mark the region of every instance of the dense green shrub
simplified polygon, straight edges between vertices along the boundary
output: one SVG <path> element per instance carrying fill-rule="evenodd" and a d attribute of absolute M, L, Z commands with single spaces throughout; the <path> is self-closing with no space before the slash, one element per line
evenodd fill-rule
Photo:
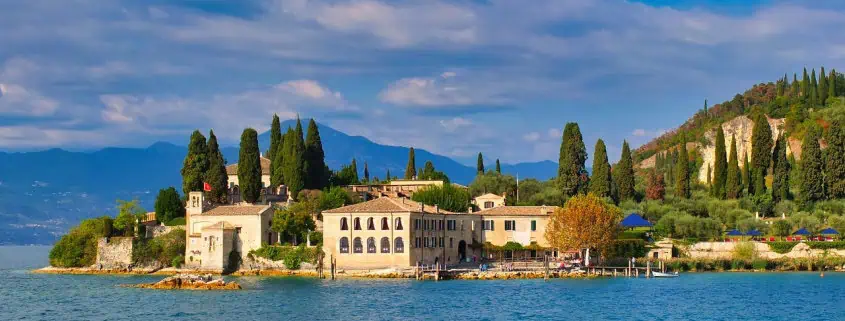
<path fill-rule="evenodd" d="M 132 256 L 133 262 L 138 265 L 153 265 L 158 264 L 166 266 L 174 266 L 177 257 L 184 255 L 186 246 L 185 242 L 186 238 L 185 230 L 181 229 L 176 229 L 168 233 L 152 239 L 144 239 L 142 238 L 134 240 Z M 180 260 L 184 263 L 184 257 Z"/>
<path fill-rule="evenodd" d="M 292 270 L 298 270 L 301 266 L 303 259 L 299 246 L 295 251 L 289 251 L 284 257 L 283 262 L 286 268 Z"/>
<path fill-rule="evenodd" d="M 317 264 L 318 256 L 321 251 L 320 247 L 307 247 L 303 244 L 296 246 L 265 245 L 258 249 L 252 250 L 248 255 L 251 257 L 259 257 L 274 261 L 282 261 L 286 268 L 294 270 L 300 268 L 302 262 L 313 264 Z"/>
<path fill-rule="evenodd" d="M 768 266 L 768 261 L 764 259 L 756 259 L 752 261 L 752 268 L 755 270 L 760 270 L 758 271 L 766 270 Z"/>
<path fill-rule="evenodd" d="M 185 259 L 183 255 L 178 255 L 172 259 L 171 264 L 172 267 L 179 268 L 183 266 L 185 262 L 184 263 Z"/>
<path fill-rule="evenodd" d="M 315 231 L 310 233 L 310 243 L 318 247 L 322 244 L 323 240 L 323 233 L 318 231 Z"/>
<path fill-rule="evenodd" d="M 611 258 L 619 258 L 644 257 L 648 252 L 645 243 L 642 239 L 629 239 L 621 240 L 621 239 L 615 241 L 608 249 L 604 257 Z"/>
<path fill-rule="evenodd" d="M 765 262 L 765 270 L 774 271 L 805 271 L 836 267 L 845 264 L 845 258 L 841 257 L 830 256 L 823 258 L 786 258 L 770 260 L 761 259 L 751 260 L 739 260 L 733 259 L 729 260 L 719 259 L 700 259 L 680 258 L 671 260 L 666 262 L 667 266 L 672 270 L 677 271 L 717 271 L 732 270 L 736 271 L 747 270 L 750 268 L 757 270 L 762 270 L 763 262 Z"/>
<path fill-rule="evenodd" d="M 806 242 L 807 245 L 812 249 L 828 250 L 831 249 L 841 250 L 845 250 L 845 241 L 838 241 L 836 242 Z"/>
<path fill-rule="evenodd" d="M 167 226 L 182 226 L 186 225 L 186 221 L 185 217 L 176 217 L 164 223 Z"/>
<path fill-rule="evenodd" d="M 756 259 L 757 255 L 755 244 L 751 242 L 742 242 L 735 245 L 732 255 L 733 259 L 746 260 L 751 260 Z"/>
<path fill-rule="evenodd" d="M 767 243 L 772 251 L 779 254 L 784 254 L 788 253 L 792 250 L 794 246 L 798 244 L 797 242 L 769 242 L 771 243 Z"/>
<path fill-rule="evenodd" d="M 104 236 L 104 233 L 108 231 L 106 224 L 112 220 L 108 217 L 95 218 L 83 220 L 78 226 L 71 229 L 66 235 L 62 236 L 50 252 L 49 259 L 51 265 L 57 267 L 81 267 L 93 265 L 96 259 L 97 247 L 97 239 Z"/>

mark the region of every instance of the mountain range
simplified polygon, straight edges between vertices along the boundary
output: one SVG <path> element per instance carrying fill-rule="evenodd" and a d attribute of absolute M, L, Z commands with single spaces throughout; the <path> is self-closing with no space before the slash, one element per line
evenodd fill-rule
<path fill-rule="evenodd" d="M 155 197 L 159 189 L 171 186 L 181 190 L 180 170 L 187 151 L 186 147 L 163 142 L 158 142 L 146 148 L 106 148 L 92 152 L 73 152 L 60 149 L 18 153 L 0 153 L 0 240 L 0 244 L 51 244 L 70 227 L 85 218 L 114 214 L 116 199 L 138 199 L 144 208 L 152 210 Z M 357 159 L 359 175 L 363 175 L 363 165 L 366 161 L 371 177 L 384 178 L 387 169 L 394 176 L 402 176 L 407 163 L 409 148 L 378 144 L 364 137 L 348 135 L 325 125 L 318 124 L 328 166 L 334 170 Z M 444 172 L 456 183 L 469 184 L 476 174 L 475 167 L 466 166 L 450 158 L 415 148 L 416 166 L 421 168 L 426 161 L 432 161 L 437 169 Z M 549 179 L 557 174 L 557 163 L 549 161 L 501 165 L 503 172 L 525 178 Z M 239 149 L 235 146 L 226 146 L 220 149 L 228 163 L 237 162 Z M 262 152 L 269 147 L 269 131 L 259 135 L 259 144 Z M 295 121 L 284 121 L 281 128 L 295 125 Z M 488 162 L 487 167 L 492 169 L 494 162 Z"/>

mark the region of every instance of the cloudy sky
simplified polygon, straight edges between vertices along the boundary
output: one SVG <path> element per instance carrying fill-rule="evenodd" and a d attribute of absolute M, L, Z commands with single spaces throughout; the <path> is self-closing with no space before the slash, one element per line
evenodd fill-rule
<path fill-rule="evenodd" d="M 772 80 L 807 66 L 845 67 L 845 6 L 836 1 L 502 0 L 180 0 L 0 0 L 0 150 L 36 150 L 55 147 L 85 151 L 106 146 L 146 146 L 160 140 L 185 145 L 190 130 L 213 128 L 225 143 L 234 144 L 244 126 L 266 131 L 273 112 L 284 118 L 310 117 L 349 134 L 365 136 L 379 143 L 418 147 L 466 161 L 480 151 L 509 163 L 557 158 L 561 130 L 566 122 L 579 121 L 590 154 L 596 138 L 606 139 L 612 161 L 618 157 L 622 139 L 638 145 L 684 121 L 707 100 L 720 102 L 758 82 Z"/>

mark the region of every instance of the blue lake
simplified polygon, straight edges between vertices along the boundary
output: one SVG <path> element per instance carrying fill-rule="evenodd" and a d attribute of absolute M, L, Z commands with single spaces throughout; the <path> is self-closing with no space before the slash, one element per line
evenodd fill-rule
<path fill-rule="evenodd" d="M 822 279 L 817 273 L 687 273 L 676 279 L 639 279 L 613 278 L 594 280 L 433 281 L 352 279 L 332 281 L 303 278 L 235 277 L 247 290 L 234 292 L 159 291 L 118 287 L 122 284 L 157 281 L 163 277 L 121 276 L 38 275 L 28 271 L 47 264 L 48 247 L 0 247 L 0 320 L 390 320 L 394 319 L 417 320 L 774 320 L 845 320 L 845 274 L 829 272 Z"/>

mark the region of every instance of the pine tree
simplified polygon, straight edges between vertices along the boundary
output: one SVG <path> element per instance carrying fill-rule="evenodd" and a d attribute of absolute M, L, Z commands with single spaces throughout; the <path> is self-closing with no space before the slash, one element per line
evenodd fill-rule
<path fill-rule="evenodd" d="M 369 174 L 368 165 L 366 161 L 365 160 L 364 167 L 364 173 L 363 171 L 364 176 L 364 180 L 367 182 L 369 182 L 370 178 Z"/>
<path fill-rule="evenodd" d="M 786 142 L 783 135 L 779 135 L 775 145 L 775 148 L 773 154 L 773 170 L 772 193 L 772 200 L 775 203 L 788 199 L 789 189 L 789 177 L 790 165 L 787 158 L 786 147 Z"/>
<path fill-rule="evenodd" d="M 713 172 L 713 179 L 711 187 L 712 195 L 717 198 L 724 199 L 726 195 L 725 184 L 726 186 L 727 172 L 727 159 L 724 132 L 721 123 L 717 128 L 715 141 L 715 156 Z"/>
<path fill-rule="evenodd" d="M 271 180 L 270 184 L 273 189 L 283 184 L 283 182 L 276 180 L 272 174 L 278 166 L 282 165 L 275 162 L 276 156 L 278 152 L 282 147 L 282 136 L 280 126 L 280 121 L 278 115 L 274 114 L 271 124 L 270 137 L 270 147 L 266 156 L 271 162 Z"/>
<path fill-rule="evenodd" d="M 306 173 L 305 188 L 310 189 L 322 189 L 328 185 L 328 179 L 326 172 L 325 156 L 318 127 L 313 118 L 309 122 L 305 142 L 305 147 Z"/>
<path fill-rule="evenodd" d="M 610 196 L 612 181 L 611 168 L 609 163 L 605 143 L 600 138 L 596 143 L 594 153 L 592 168 L 592 174 L 590 188 L 591 192 L 600 197 L 606 197 Z"/>
<path fill-rule="evenodd" d="M 479 152 L 478 154 L 477 161 L 477 173 L 480 174 L 484 174 L 485 170 L 484 166 L 482 153 Z"/>
<path fill-rule="evenodd" d="M 678 154 L 678 161 L 676 165 L 675 190 L 675 195 L 680 198 L 690 198 L 690 181 L 689 160 L 689 156 L 686 145 L 686 138 L 682 134 L 682 139 L 680 147 L 680 151 Z"/>
<path fill-rule="evenodd" d="M 744 193 L 751 194 L 752 187 L 750 187 L 751 181 L 751 172 L 750 165 L 747 153 L 743 153 L 743 165 L 740 186 L 740 194 Z"/>
<path fill-rule="evenodd" d="M 585 171 L 585 163 L 587 155 L 581 132 L 577 123 L 567 123 L 564 129 L 559 161 L 558 183 L 562 192 L 566 196 L 572 196 L 582 191 L 583 185 L 582 176 Z"/>
<path fill-rule="evenodd" d="M 773 145 L 771 129 L 765 115 L 761 114 L 755 118 L 752 132 L 751 177 L 751 182 L 749 185 L 749 194 L 756 195 L 763 195 L 766 189 L 765 178 L 770 167 L 771 163 L 771 153 Z"/>
<path fill-rule="evenodd" d="M 239 184 L 242 200 L 248 203 L 254 203 L 258 201 L 260 197 L 262 187 L 261 182 L 260 153 L 258 143 L 258 134 L 253 128 L 247 128 L 242 132 L 240 147 L 238 169 L 238 176 Z"/>
<path fill-rule="evenodd" d="M 228 186 L 228 178 L 225 166 L 225 161 L 219 147 L 218 141 L 212 129 L 209 134 L 208 144 L 207 142 L 208 149 L 209 167 L 205 175 L 205 180 L 211 187 L 211 191 L 207 193 L 207 197 L 212 203 L 222 204 L 227 202 Z"/>
<path fill-rule="evenodd" d="M 501 167 L 499 159 L 497 157 L 496 162 L 496 172 L 501 174 Z"/>
<path fill-rule="evenodd" d="M 728 163 L 725 187 L 726 198 L 731 199 L 739 198 L 741 186 L 741 173 L 739 167 L 736 142 L 736 138 L 733 134 L 731 141 L 730 154 Z"/>
<path fill-rule="evenodd" d="M 306 173 L 304 153 L 305 153 L 305 148 L 300 125 L 300 130 L 298 131 L 289 128 L 285 136 L 285 144 L 282 153 L 284 153 L 283 166 L 285 184 L 292 198 L 296 200 L 300 191 L 305 188 L 305 177 Z"/>
<path fill-rule="evenodd" d="M 408 164 L 407 164 L 404 176 L 405 179 L 414 179 L 416 176 L 415 158 L 414 149 L 412 146 L 409 151 Z"/>
<path fill-rule="evenodd" d="M 804 203 L 811 203 L 825 199 L 824 182 L 824 161 L 822 158 L 822 154 L 819 143 L 819 137 L 816 130 L 809 128 L 802 142 L 801 165 L 800 195 L 801 199 Z"/>
<path fill-rule="evenodd" d="M 209 165 L 208 151 L 206 138 L 196 129 L 191 136 L 187 155 L 183 162 L 183 167 L 181 170 L 183 194 L 186 195 L 193 191 L 202 191 L 203 187 L 203 180 Z"/>
<path fill-rule="evenodd" d="M 838 118 L 830 123 L 826 140 L 828 147 L 826 153 L 826 171 L 825 175 L 827 184 L 828 197 L 831 199 L 837 199 L 845 197 L 845 156 L 845 131 L 843 122 Z"/>

